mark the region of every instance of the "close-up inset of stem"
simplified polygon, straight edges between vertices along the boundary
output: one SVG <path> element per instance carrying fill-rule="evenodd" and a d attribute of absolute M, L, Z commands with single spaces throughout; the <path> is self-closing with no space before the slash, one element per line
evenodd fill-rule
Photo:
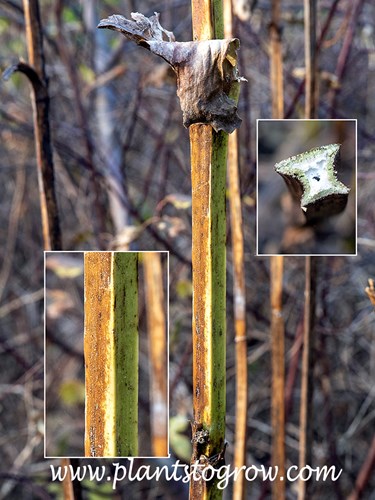
<path fill-rule="evenodd" d="M 62 455 L 64 448 L 73 456 L 99 457 L 136 456 L 153 456 L 164 457 L 168 455 L 168 412 L 167 315 L 165 289 L 166 283 L 166 253 L 150 252 L 96 252 L 74 253 L 59 252 L 47 254 L 47 316 L 53 315 L 67 279 L 72 281 L 68 288 L 67 300 L 74 311 L 73 331 L 77 328 L 84 331 L 83 338 L 80 334 L 72 351 L 74 358 L 70 360 L 72 372 L 69 379 L 60 381 L 55 352 L 47 350 L 47 402 L 58 399 L 58 411 L 49 403 L 46 414 L 48 439 L 46 449 L 47 455 Z M 66 320 L 57 313 L 55 321 L 47 324 L 47 339 L 52 339 L 64 332 Z M 69 419 L 70 412 L 75 417 L 76 423 Z M 59 441 L 65 435 L 64 447 Z M 51 383 L 55 379 L 55 388 Z M 147 319 L 143 318 L 142 309 Z"/>

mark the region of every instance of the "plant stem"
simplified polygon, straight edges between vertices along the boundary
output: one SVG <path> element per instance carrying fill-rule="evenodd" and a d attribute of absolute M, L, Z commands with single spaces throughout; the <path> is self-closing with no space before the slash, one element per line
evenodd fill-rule
<path fill-rule="evenodd" d="M 68 471 L 63 482 L 63 496 L 64 500 L 82 500 L 82 489 L 80 481 L 76 479 L 72 479 L 72 471 L 76 470 L 79 465 L 79 460 L 71 458 L 61 458 L 61 467 L 67 469 Z"/>
<path fill-rule="evenodd" d="M 305 263 L 304 321 L 301 380 L 300 422 L 299 429 L 299 469 L 311 464 L 312 434 L 313 425 L 312 404 L 312 393 L 313 387 L 312 383 L 313 373 L 312 352 L 315 315 L 316 287 L 316 275 L 317 261 L 315 257 L 305 256 Z M 316 2 L 312 0 L 304 0 L 305 57 L 306 77 L 306 86 L 305 119 L 313 118 L 316 112 L 315 89 L 316 61 L 315 55 L 316 43 Z M 307 482 L 299 480 L 298 485 L 298 500 L 304 500 L 306 496 Z"/>
<path fill-rule="evenodd" d="M 196 462 L 202 455 L 209 459 L 216 455 L 223 461 L 225 446 L 226 361 L 226 251 L 225 247 L 226 233 L 225 199 L 226 189 L 226 164 L 228 136 L 225 132 L 216 133 L 211 126 L 198 124 L 190 126 L 192 186 L 192 254 L 193 276 L 193 410 L 194 415 L 192 440 L 193 444 L 192 464 Z M 222 1 L 192 0 L 193 36 L 195 40 L 222 38 L 224 34 Z M 215 480 L 208 482 L 201 479 L 197 481 L 192 480 L 190 486 L 190 499 L 195 500 L 209 498 L 222 498 L 222 490 L 217 489 Z M 198 437 L 200 432 L 206 432 L 203 438 Z"/>
<path fill-rule="evenodd" d="M 283 85 L 283 63 L 281 37 L 280 14 L 280 0 L 272 0 L 272 19 L 270 27 L 270 53 L 271 63 L 270 67 L 272 108 L 272 116 L 279 119 L 283 118 L 284 112 Z"/>
<path fill-rule="evenodd" d="M 138 302 L 137 253 L 90 252 L 85 254 L 85 322 L 84 345 L 86 372 L 86 417 L 85 456 L 136 456 L 138 452 Z"/>
<path fill-rule="evenodd" d="M 247 407 L 247 392 L 248 388 L 247 375 L 246 309 L 245 275 L 244 270 L 244 251 L 240 187 L 238 148 L 238 134 L 236 129 L 228 138 L 228 181 L 230 216 L 232 244 L 234 317 L 235 341 L 236 377 L 236 410 L 234 454 L 234 467 L 239 469 L 246 464 Z M 224 0 L 225 38 L 233 38 L 233 27 L 232 0 Z M 240 473 L 233 485 L 233 499 L 240 500 L 245 498 L 245 475 Z"/>
<path fill-rule="evenodd" d="M 39 78 L 38 85 L 33 84 L 33 80 L 29 78 L 33 85 L 34 93 L 32 99 L 34 123 L 35 143 L 36 150 L 38 179 L 44 246 L 44 250 L 56 250 L 61 249 L 62 243 L 54 183 L 54 171 L 49 121 L 49 99 L 43 47 L 43 32 L 41 22 L 39 4 L 38 0 L 23 0 L 28 55 L 29 63 Z"/>
<path fill-rule="evenodd" d="M 284 256 L 272 256 L 270 261 L 271 271 L 271 352 L 272 374 L 272 395 L 271 410 L 272 432 L 272 467 L 278 467 L 279 472 L 277 481 L 272 481 L 272 499 L 281 500 L 285 498 L 285 481 L 278 479 L 285 476 L 285 341 L 284 324 L 282 314 L 282 289 Z M 272 19 L 270 29 L 270 53 L 271 61 L 270 74 L 271 84 L 272 114 L 273 118 L 282 119 L 284 114 L 283 81 L 283 67 L 280 20 L 281 6 L 280 0 L 272 0 Z"/>
<path fill-rule="evenodd" d="M 313 374 L 312 352 L 313 344 L 313 332 L 315 316 L 316 276 L 316 258 L 309 256 L 305 256 L 305 292 L 303 346 L 301 383 L 300 422 L 299 449 L 299 468 L 301 469 L 307 465 L 311 466 L 313 417 L 312 410 L 312 394 L 313 386 L 312 382 Z M 298 483 L 298 500 L 303 500 L 306 494 L 307 482 L 300 480 Z"/>
<path fill-rule="evenodd" d="M 225 264 L 225 241 L 226 237 L 225 216 L 226 160 L 227 134 L 214 132 L 210 126 L 196 125 L 190 127 L 192 179 L 192 207 L 193 229 L 192 251 L 193 273 L 193 386 L 194 402 L 193 451 L 192 462 L 197 461 L 202 454 L 208 458 L 223 452 L 225 431 L 226 369 L 225 349 L 226 339 L 225 322 L 226 318 L 225 295 L 226 287 Z M 222 492 L 204 480 L 191 482 L 191 498 L 220 498 Z M 196 431 L 208 430 L 208 438 L 202 443 L 197 442 Z"/>
<path fill-rule="evenodd" d="M 315 118 L 317 111 L 317 71 L 316 48 L 316 0 L 304 0 L 305 51 L 305 70 L 306 74 L 305 81 L 305 118 Z"/>
<path fill-rule="evenodd" d="M 143 255 L 143 262 L 145 277 L 145 289 L 147 322 L 150 358 L 150 395 L 152 454 L 154 456 L 168 456 L 168 432 L 167 428 L 168 424 L 167 383 L 167 362 L 166 323 L 164 309 L 163 279 L 160 252 L 146 252 L 141 255 Z"/>
<path fill-rule="evenodd" d="M 272 402 L 271 406 L 272 422 L 272 466 L 278 468 L 278 480 L 272 483 L 272 499 L 281 500 L 285 498 L 285 480 L 279 479 L 281 477 L 285 478 L 285 395 L 285 365 L 284 354 L 285 350 L 284 329 L 284 324 L 282 314 L 282 293 L 283 271 L 283 256 L 273 256 L 271 259 L 271 346 L 272 368 Z"/>

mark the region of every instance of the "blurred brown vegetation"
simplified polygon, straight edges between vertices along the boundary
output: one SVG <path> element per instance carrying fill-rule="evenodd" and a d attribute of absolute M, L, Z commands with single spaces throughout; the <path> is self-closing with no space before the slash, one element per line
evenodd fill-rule
<path fill-rule="evenodd" d="M 189 456 L 191 408 L 191 256 L 189 143 L 176 96 L 174 76 L 167 66 L 143 49 L 125 41 L 118 33 L 101 33 L 98 39 L 95 28 L 97 21 L 115 12 L 129 16 L 132 10 L 148 15 L 160 11 L 162 25 L 182 41 L 191 39 L 190 5 L 186 0 L 94 1 L 42 0 L 41 5 L 45 39 L 44 44 L 51 102 L 51 126 L 64 251 L 122 247 L 130 241 L 132 250 L 170 250 L 170 416 L 183 418 L 182 430 L 174 419 L 170 438 L 172 458 Z M 317 38 L 330 18 L 318 55 L 321 77 L 318 118 L 350 118 L 358 120 L 358 257 L 322 257 L 318 276 L 314 387 L 314 417 L 313 465 L 335 465 L 344 470 L 339 481 L 312 484 L 312 498 L 343 498 L 350 494 L 372 441 L 375 415 L 373 334 L 375 327 L 374 309 L 364 292 L 368 277 L 375 277 L 375 231 L 374 186 L 375 103 L 373 93 L 375 82 L 375 7 L 371 1 L 320 0 Z M 61 498 L 61 487 L 50 482 L 49 460 L 43 459 L 43 255 L 29 86 L 23 75 L 14 75 L 8 82 L 0 81 L 0 174 L 1 178 L 0 227 L 0 345 L 2 357 L 0 390 L 1 498 Z M 270 464 L 270 350 L 269 259 L 255 257 L 255 134 L 257 118 L 271 118 L 268 45 L 270 16 L 270 1 L 237 1 L 234 33 L 241 39 L 240 72 L 249 82 L 242 85 L 239 109 L 243 122 L 239 132 L 241 183 L 243 205 L 246 270 L 249 380 L 248 464 Z M 286 326 L 287 372 L 286 465 L 298 464 L 299 348 L 303 306 L 303 259 L 285 258 L 284 287 L 284 310 Z M 303 4 L 285 0 L 282 13 L 286 118 L 303 118 Z M 4 0 L 0 4 L 0 66 L 2 71 L 20 57 L 26 59 L 22 1 Z M 234 357 L 232 296 L 228 291 L 227 409 L 227 464 L 232 462 L 233 452 L 235 365 Z M 117 498 L 176 498 L 176 485 L 151 482 L 134 483 L 122 482 L 117 491 Z M 70 348 L 68 337 L 50 341 L 58 351 L 62 378 L 69 378 L 76 355 Z M 271 485 L 257 481 L 248 485 L 247 498 L 269 498 Z M 107 484 L 99 485 L 83 483 L 85 499 L 92 490 L 112 496 Z M 373 474 L 362 498 L 371 498 L 375 489 Z M 120 208 L 113 209 L 113 192 L 120 193 Z M 232 270 L 228 265 L 228 290 L 232 290 Z M 117 165 L 113 177 L 108 177 L 109 166 Z M 353 5 L 359 5 L 358 16 L 353 19 Z M 290 483 L 287 498 L 296 498 Z M 113 218 L 121 207 L 121 221 Z M 57 314 L 66 315 L 67 303 Z M 354 39 L 346 39 L 351 26 Z M 99 196 L 94 192 L 93 182 L 99 187 Z M 228 246 L 228 263 L 232 253 Z"/>

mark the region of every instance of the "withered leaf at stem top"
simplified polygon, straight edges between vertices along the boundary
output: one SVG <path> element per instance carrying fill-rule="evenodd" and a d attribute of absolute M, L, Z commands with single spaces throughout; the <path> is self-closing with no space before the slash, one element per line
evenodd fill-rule
<path fill-rule="evenodd" d="M 238 39 L 212 40 L 193 42 L 176 42 L 173 33 L 166 30 L 159 24 L 159 17 L 157 13 L 149 18 L 137 13 L 131 13 L 132 21 L 120 15 L 114 15 L 100 21 L 98 28 L 106 28 L 121 32 L 129 39 L 158 55 L 168 62 L 174 70 L 177 76 L 177 91 L 182 109 L 184 126 L 188 127 L 194 123 L 210 124 L 217 131 L 221 130 L 230 133 L 240 126 L 241 120 L 237 113 L 237 101 L 239 82 L 244 79 L 238 75 L 236 54 L 240 44 Z"/>

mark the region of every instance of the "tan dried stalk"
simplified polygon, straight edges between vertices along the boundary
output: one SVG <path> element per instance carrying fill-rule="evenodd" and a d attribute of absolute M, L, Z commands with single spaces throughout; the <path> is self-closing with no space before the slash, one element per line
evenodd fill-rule
<path fill-rule="evenodd" d="M 272 110 L 272 116 L 279 119 L 283 118 L 284 114 L 283 83 L 283 61 L 282 54 L 281 31 L 280 21 L 281 1 L 279 0 L 272 0 L 272 20 L 270 26 L 270 72 L 271 88 Z"/>
<path fill-rule="evenodd" d="M 168 456 L 168 413 L 167 390 L 167 352 L 165 307 L 164 302 L 162 266 L 160 253 L 156 252 L 145 252 L 143 255 L 143 263 L 145 275 L 145 291 L 150 360 L 150 394 L 151 428 L 152 452 L 152 456 Z"/>
<path fill-rule="evenodd" d="M 67 473 L 63 481 L 63 496 L 64 500 L 82 500 L 82 489 L 80 481 L 76 479 L 72 479 L 72 473 L 79 465 L 79 460 L 71 458 L 62 458 L 61 461 L 61 466 L 64 470 L 66 468 L 68 472 Z"/>
<path fill-rule="evenodd" d="M 271 418 L 272 430 L 272 465 L 278 467 L 279 473 L 278 478 L 272 484 L 272 499 L 281 500 L 285 498 L 285 482 L 278 479 L 285 476 L 285 351 L 284 324 L 282 314 L 282 285 L 284 258 L 280 256 L 272 256 L 271 261 L 271 340 L 272 386 Z M 281 0 L 272 0 L 272 19 L 270 27 L 270 60 L 271 64 L 270 71 L 272 107 L 272 118 L 282 119 L 284 114 L 283 81 L 283 66 L 280 19 L 281 11 Z"/>
<path fill-rule="evenodd" d="M 64 500 L 74 500 L 74 496 L 73 485 L 70 472 L 68 472 L 65 477 L 62 484 L 63 488 L 63 496 Z M 61 458 L 61 467 L 63 468 L 65 467 L 69 469 L 70 461 L 71 460 L 67 458 L 63 458 L 62 460 Z"/>
<path fill-rule="evenodd" d="M 281 500 L 285 498 L 285 480 L 280 480 L 281 476 L 285 479 L 285 370 L 284 324 L 282 312 L 283 267 L 283 256 L 274 256 L 270 258 L 271 268 L 271 348 L 272 370 L 272 399 L 271 403 L 272 437 L 272 467 L 278 467 L 278 475 L 276 480 L 272 482 L 272 499 Z"/>
<path fill-rule="evenodd" d="M 239 170 L 238 145 L 238 134 L 236 129 L 229 137 L 228 144 L 228 173 L 229 203 L 232 245 L 234 316 L 236 373 L 236 394 L 234 460 L 234 467 L 240 470 L 242 466 L 246 466 L 247 409 L 248 396 L 247 363 L 246 320 L 246 303 L 244 261 L 244 245 L 243 238 Z M 225 21 L 224 32 L 226 38 L 233 38 L 232 0 L 224 0 L 224 17 Z M 245 498 L 246 485 L 244 473 L 240 472 L 233 486 L 233 499 L 240 500 Z"/>

